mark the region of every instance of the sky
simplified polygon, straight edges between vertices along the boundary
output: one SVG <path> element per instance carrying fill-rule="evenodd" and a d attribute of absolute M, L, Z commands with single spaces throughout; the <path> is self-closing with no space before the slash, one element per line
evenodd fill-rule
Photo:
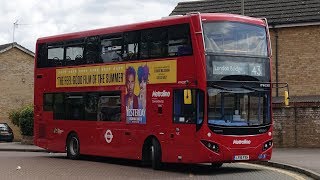
<path fill-rule="evenodd" d="M 0 45 L 13 42 L 13 40 L 19 44 L 34 52 L 36 40 L 41 37 L 67 33 L 113 26 L 158 19 L 169 15 L 178 3 L 184 1 L 195 1 L 193 0 L 9 0 L 0 0 Z M 14 26 L 15 21 L 17 25 Z"/>

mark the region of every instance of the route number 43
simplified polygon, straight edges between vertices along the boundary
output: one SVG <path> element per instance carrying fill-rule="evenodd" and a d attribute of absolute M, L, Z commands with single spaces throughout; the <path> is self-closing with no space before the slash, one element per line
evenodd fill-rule
<path fill-rule="evenodd" d="M 254 76 L 262 76 L 262 71 L 261 66 L 253 66 L 251 71 L 251 75 Z"/>

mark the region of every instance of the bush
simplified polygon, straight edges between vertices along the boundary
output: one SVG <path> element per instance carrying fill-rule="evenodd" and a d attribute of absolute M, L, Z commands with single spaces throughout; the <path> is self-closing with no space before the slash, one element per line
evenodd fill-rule
<path fill-rule="evenodd" d="M 9 114 L 9 118 L 13 124 L 19 127 L 20 127 L 20 131 L 22 135 L 29 136 L 33 136 L 33 106 L 29 105 L 27 106 L 16 110 L 12 110 Z"/>
<path fill-rule="evenodd" d="M 13 110 L 9 112 L 9 118 L 11 121 L 13 125 L 14 123 L 14 125 L 19 127 L 20 125 L 19 121 L 21 109 L 16 109 L 18 110 Z"/>
<path fill-rule="evenodd" d="M 26 106 L 20 113 L 19 124 L 20 130 L 22 135 L 29 136 L 33 136 L 33 107 L 31 106 Z"/>

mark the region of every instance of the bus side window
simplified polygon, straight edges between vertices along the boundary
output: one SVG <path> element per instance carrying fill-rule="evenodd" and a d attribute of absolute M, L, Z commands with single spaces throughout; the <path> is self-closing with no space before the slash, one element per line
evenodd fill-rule
<path fill-rule="evenodd" d="M 156 58 L 163 57 L 167 57 L 167 45 L 168 37 L 167 27 L 163 27 L 165 28 L 157 28 L 150 31 L 149 52 L 150 52 L 149 57 L 150 58 Z"/>
<path fill-rule="evenodd" d="M 102 37 L 101 42 L 101 58 L 103 62 L 111 62 L 122 61 L 122 35 L 111 35 L 113 36 Z"/>
<path fill-rule="evenodd" d="M 138 53 L 139 47 L 140 35 L 140 31 L 135 31 L 131 32 L 128 32 L 124 33 L 124 38 L 123 51 L 123 59 L 126 60 L 135 60 L 139 59 L 139 51 Z"/>
<path fill-rule="evenodd" d="M 120 95 L 121 93 L 120 91 L 118 92 L 108 92 L 100 94 L 99 101 L 98 99 L 97 117 L 98 121 L 120 121 L 121 119 L 121 99 Z"/>
<path fill-rule="evenodd" d="M 79 62 L 83 62 L 83 53 L 84 49 L 83 47 L 78 45 L 79 46 L 76 46 L 66 47 L 66 63 L 67 67 L 69 65 L 84 64 L 83 63 L 79 63 Z"/>
<path fill-rule="evenodd" d="M 44 94 L 43 103 L 43 110 L 46 111 L 53 111 L 53 98 L 54 94 L 50 93 L 46 93 L 48 94 Z"/>
<path fill-rule="evenodd" d="M 196 97 L 196 90 L 191 90 L 192 102 L 191 104 L 184 104 L 184 95 L 183 90 L 175 90 L 174 93 L 174 117 L 174 123 L 196 123 L 197 105 L 196 107 L 197 102 Z"/>
<path fill-rule="evenodd" d="M 61 47 L 48 47 L 48 60 L 50 64 L 50 68 L 51 67 L 63 66 L 64 64 L 64 49 L 61 45 Z"/>
<path fill-rule="evenodd" d="M 84 99 L 82 94 L 76 93 L 69 93 L 71 94 L 67 94 L 65 99 L 66 115 L 66 119 L 71 120 L 83 120 L 84 118 Z"/>
<path fill-rule="evenodd" d="M 86 38 L 85 43 L 84 58 L 80 59 L 80 58 L 76 60 L 76 64 L 88 64 L 97 63 L 101 62 L 100 55 L 100 40 L 99 36 L 91 36 Z"/>
<path fill-rule="evenodd" d="M 50 67 L 50 64 L 48 63 L 47 50 L 46 44 L 38 44 L 37 60 L 37 67 L 40 68 L 46 67 Z"/>
<path fill-rule="evenodd" d="M 163 28 L 158 28 L 150 29 L 142 31 L 141 36 L 141 44 L 140 55 L 141 59 L 154 58 L 167 57 L 168 55 L 168 49 L 167 45 L 168 39 L 168 31 L 167 33 L 168 28 L 166 27 L 161 27 Z"/>
<path fill-rule="evenodd" d="M 89 120 L 93 121 L 97 120 L 98 105 L 99 97 L 99 93 L 93 92 L 89 92 L 85 94 L 85 103 L 84 107 L 85 113 L 85 120 Z"/>
<path fill-rule="evenodd" d="M 54 96 L 53 110 L 54 112 L 53 116 L 55 117 L 52 117 L 56 120 L 64 120 L 65 118 L 65 106 L 64 93 L 55 93 Z"/>
<path fill-rule="evenodd" d="M 172 26 L 168 28 L 168 34 L 169 38 L 168 43 L 168 56 L 176 56 L 191 55 L 192 53 L 192 49 L 190 37 L 189 26 L 188 24 L 184 24 L 182 25 L 178 25 Z"/>

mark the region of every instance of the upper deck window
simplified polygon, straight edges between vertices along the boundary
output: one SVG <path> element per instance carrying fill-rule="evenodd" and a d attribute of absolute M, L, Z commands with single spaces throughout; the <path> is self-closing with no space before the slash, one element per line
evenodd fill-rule
<path fill-rule="evenodd" d="M 101 40 L 101 57 L 104 63 L 105 62 L 110 62 L 121 61 L 122 59 L 122 35 L 116 35 L 112 36 L 109 36 Z"/>
<path fill-rule="evenodd" d="M 61 41 L 39 44 L 38 45 L 38 53 L 37 68 L 48 67 L 68 66 L 103 63 L 110 63 L 122 61 L 130 61 L 143 60 L 155 58 L 162 58 L 183 56 L 192 55 L 192 49 L 189 24 L 176 24 L 178 25 L 173 25 L 154 28 L 123 32 L 119 32 L 111 34 L 105 34 L 83 37 L 79 39 L 68 39 Z"/>
<path fill-rule="evenodd" d="M 64 55 L 63 57 L 64 50 L 63 47 L 55 47 L 57 48 L 52 48 L 48 49 L 48 59 L 52 59 L 63 60 Z"/>
<path fill-rule="evenodd" d="M 182 24 L 184 25 L 174 26 L 170 27 L 168 30 L 169 39 L 168 40 L 168 55 L 170 56 L 174 56 L 191 55 L 192 53 L 191 40 L 189 36 L 189 26 L 186 24 Z"/>
<path fill-rule="evenodd" d="M 84 48 L 81 46 L 73 46 L 71 47 L 67 47 L 66 50 L 66 57 L 67 65 L 73 65 L 77 64 L 77 62 L 82 60 L 83 58 L 83 54 Z"/>
<path fill-rule="evenodd" d="M 226 54 L 246 55 L 251 56 L 261 56 L 266 57 L 268 56 L 267 45 L 266 31 L 265 27 L 235 22 L 210 22 L 208 23 L 204 23 L 203 27 L 204 31 L 204 35 L 206 51 L 207 53 Z"/>

